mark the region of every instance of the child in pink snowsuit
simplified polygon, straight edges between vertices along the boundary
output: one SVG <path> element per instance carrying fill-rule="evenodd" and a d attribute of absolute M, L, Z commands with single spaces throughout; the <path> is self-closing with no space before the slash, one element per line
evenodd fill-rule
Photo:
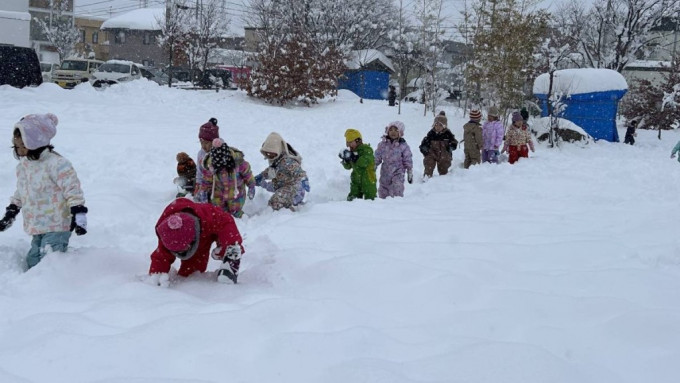
<path fill-rule="evenodd" d="M 503 125 L 499 120 L 499 115 L 498 108 L 494 106 L 489 109 L 487 119 L 482 128 L 483 134 L 483 143 L 482 162 L 498 163 L 498 156 L 505 132 Z"/>
<path fill-rule="evenodd" d="M 388 197 L 403 196 L 404 190 L 404 175 L 406 172 L 408 182 L 412 184 L 412 169 L 413 165 L 412 160 L 412 153 L 409 146 L 403 138 L 405 127 L 401 121 L 393 121 L 385 129 L 385 133 L 374 154 L 376 168 L 381 165 L 378 194 L 379 198 L 383 199 Z"/>

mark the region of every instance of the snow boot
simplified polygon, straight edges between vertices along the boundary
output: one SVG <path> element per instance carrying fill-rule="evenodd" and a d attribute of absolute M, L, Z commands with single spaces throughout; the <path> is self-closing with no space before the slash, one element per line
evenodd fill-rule
<path fill-rule="evenodd" d="M 217 273 L 217 281 L 221 283 L 227 283 L 230 281 L 236 284 L 237 282 L 237 273 L 231 266 L 229 262 L 225 256 L 225 260 L 221 266 Z"/>

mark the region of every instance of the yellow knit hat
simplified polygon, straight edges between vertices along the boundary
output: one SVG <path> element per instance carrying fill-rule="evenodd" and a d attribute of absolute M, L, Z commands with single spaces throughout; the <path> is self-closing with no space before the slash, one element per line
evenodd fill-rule
<path fill-rule="evenodd" d="M 345 133 L 346 142 L 352 142 L 356 140 L 356 139 L 360 139 L 362 138 L 361 134 L 358 130 L 352 129 L 347 129 Z"/>

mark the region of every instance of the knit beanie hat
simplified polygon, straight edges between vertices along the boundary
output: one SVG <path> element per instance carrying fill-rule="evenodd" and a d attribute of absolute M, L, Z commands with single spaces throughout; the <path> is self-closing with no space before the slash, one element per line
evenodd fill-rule
<path fill-rule="evenodd" d="M 513 124 L 515 122 L 522 121 L 524 120 L 520 113 L 518 112 L 513 112 L 512 116 L 512 120 Z"/>
<path fill-rule="evenodd" d="M 158 224 L 156 231 L 160 241 L 166 249 L 174 253 L 186 253 L 181 255 L 174 254 L 183 260 L 190 258 L 195 252 L 197 245 L 200 232 L 200 226 L 197 217 L 185 212 L 181 212 L 170 215 Z"/>
<path fill-rule="evenodd" d="M 498 117 L 499 117 L 500 114 L 498 108 L 495 106 L 493 106 L 489 109 L 488 114 L 489 116 Z"/>
<path fill-rule="evenodd" d="M 199 139 L 207 141 L 211 141 L 219 137 L 219 128 L 217 124 L 217 119 L 211 118 L 208 122 L 202 125 L 199 130 Z"/>
<path fill-rule="evenodd" d="M 231 150 L 227 144 L 220 138 L 215 138 L 212 143 L 212 149 L 210 150 L 211 164 L 214 170 L 219 171 L 225 169 L 230 172 L 234 170 L 235 166 L 235 161 L 232 154 Z"/>
<path fill-rule="evenodd" d="M 58 119 L 57 116 L 51 113 L 45 114 L 31 114 L 24 117 L 18 122 L 16 123 L 14 127 L 19 130 L 25 147 L 30 150 L 34 150 L 45 146 L 50 145 L 50 141 L 56 134 L 56 127 L 58 123 Z"/>
<path fill-rule="evenodd" d="M 476 121 L 480 121 L 482 117 L 482 115 L 481 111 L 477 109 L 474 109 L 470 111 L 470 119 Z"/>
<path fill-rule="evenodd" d="M 438 124 L 442 125 L 445 129 L 447 126 L 447 117 L 444 115 L 440 113 L 439 115 L 435 116 L 433 124 L 433 127 Z"/>
<path fill-rule="evenodd" d="M 385 134 L 387 135 L 391 127 L 395 127 L 397 128 L 399 133 L 399 137 L 403 137 L 405 129 L 405 126 L 403 122 L 399 121 L 393 121 L 388 124 L 385 129 Z"/>
<path fill-rule="evenodd" d="M 360 139 L 362 138 L 361 134 L 358 130 L 352 129 L 347 129 L 345 133 L 346 142 L 352 142 L 356 140 L 356 139 Z"/>

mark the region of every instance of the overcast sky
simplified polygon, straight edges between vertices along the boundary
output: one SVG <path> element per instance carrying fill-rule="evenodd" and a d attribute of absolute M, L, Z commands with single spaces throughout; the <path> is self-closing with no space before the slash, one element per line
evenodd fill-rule
<path fill-rule="evenodd" d="M 159 7 L 165 5 L 165 0 L 75 0 L 76 16 L 91 16 L 106 19 L 119 14 L 137 9 L 141 7 L 145 4 L 151 7 Z M 444 0 L 445 15 L 446 19 L 445 26 L 448 32 L 453 33 L 454 27 L 461 21 L 460 11 L 463 7 L 466 0 Z M 232 17 L 232 23 L 238 25 L 242 25 L 241 19 L 246 15 L 246 8 L 243 0 L 224 0 L 226 10 Z M 538 5 L 538 7 L 553 9 L 564 0 L 543 0 Z M 188 0 L 188 2 L 193 2 L 197 0 Z"/>

